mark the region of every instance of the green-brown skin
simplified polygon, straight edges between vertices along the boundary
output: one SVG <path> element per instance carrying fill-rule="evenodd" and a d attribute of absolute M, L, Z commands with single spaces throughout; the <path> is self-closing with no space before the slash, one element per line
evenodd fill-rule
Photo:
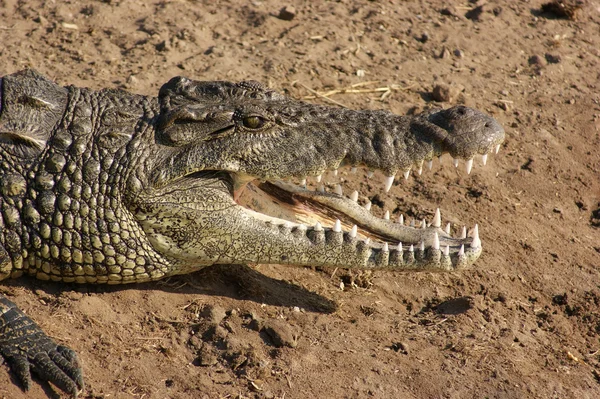
<path fill-rule="evenodd" d="M 0 96 L 0 279 L 25 274 L 52 281 L 117 284 L 157 280 L 170 275 L 188 273 L 211 264 L 270 263 L 357 268 L 391 268 L 405 270 L 450 270 L 470 266 L 482 252 L 478 238 L 453 238 L 435 223 L 428 227 L 410 227 L 374 217 L 354 200 L 334 193 L 308 190 L 279 181 L 315 176 L 340 167 L 364 167 L 381 171 L 387 176 L 399 174 L 445 153 L 468 160 L 491 151 L 504 140 L 504 130 L 493 118 L 467 107 L 431 111 L 415 116 L 398 116 L 385 111 L 356 111 L 299 102 L 251 82 L 201 82 L 176 77 L 162 87 L 157 99 L 114 90 L 95 91 L 57 85 L 32 70 L 3 77 Z M 83 389 L 83 377 L 74 352 L 55 343 L 6 298 L 0 295 L 0 351 L 27 390 L 31 380 L 29 369 L 75 396 Z"/>

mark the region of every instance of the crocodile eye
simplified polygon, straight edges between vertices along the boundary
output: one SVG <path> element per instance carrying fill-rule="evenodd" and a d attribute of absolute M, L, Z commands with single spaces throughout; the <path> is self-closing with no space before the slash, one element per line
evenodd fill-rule
<path fill-rule="evenodd" d="M 265 120 L 262 118 L 258 116 L 247 116 L 242 119 L 243 126 L 249 129 L 258 129 L 262 128 L 265 124 Z"/>

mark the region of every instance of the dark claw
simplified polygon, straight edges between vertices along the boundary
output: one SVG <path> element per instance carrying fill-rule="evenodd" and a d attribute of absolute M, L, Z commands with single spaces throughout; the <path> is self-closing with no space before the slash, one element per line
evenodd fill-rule
<path fill-rule="evenodd" d="M 12 302 L 0 294 L 0 353 L 21 383 L 24 390 L 28 390 L 31 384 L 31 371 L 45 381 L 52 383 L 57 387 L 75 397 L 84 389 L 82 370 L 76 354 L 69 348 L 58 344 L 44 333 L 38 325 L 26 315 Z"/>

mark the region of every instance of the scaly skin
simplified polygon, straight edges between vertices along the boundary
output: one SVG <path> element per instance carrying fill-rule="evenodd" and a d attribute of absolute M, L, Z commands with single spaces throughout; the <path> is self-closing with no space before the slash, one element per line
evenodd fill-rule
<path fill-rule="evenodd" d="M 383 171 L 388 191 L 397 172 L 405 173 L 446 152 L 463 160 L 486 154 L 503 142 L 505 132 L 493 118 L 467 107 L 431 111 L 415 116 L 398 116 L 385 111 L 356 111 L 302 103 L 267 89 L 254 82 L 200 82 L 176 77 L 162 87 L 158 99 L 112 90 L 95 91 L 73 87 L 62 88 L 31 70 L 3 77 L 0 92 L 0 279 L 28 274 L 44 280 L 116 284 L 157 280 L 166 276 L 191 272 L 210 264 L 276 263 L 354 268 L 391 268 L 403 270 L 450 270 L 470 266 L 482 252 L 476 228 L 471 237 L 453 238 L 443 229 L 438 215 L 429 227 L 412 227 L 375 217 L 357 203 L 357 193 L 347 197 L 321 188 L 314 191 L 280 181 L 321 175 L 329 169 L 364 167 Z M 83 389 L 83 380 L 75 353 L 51 340 L 9 300 L 0 295 L 0 352 L 27 389 L 30 383 L 29 369 L 75 396 Z"/>

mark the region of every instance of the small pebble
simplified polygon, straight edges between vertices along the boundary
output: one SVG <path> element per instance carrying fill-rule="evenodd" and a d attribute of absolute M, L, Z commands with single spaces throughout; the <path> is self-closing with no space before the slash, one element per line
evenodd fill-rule
<path fill-rule="evenodd" d="M 280 11 L 278 17 L 278 18 L 282 20 L 289 21 L 293 20 L 296 15 L 296 9 L 292 6 L 284 6 Z"/>
<path fill-rule="evenodd" d="M 552 64 L 559 63 L 563 60 L 562 59 L 561 55 L 557 54 L 553 54 L 547 53 L 545 54 L 545 58 L 547 62 Z"/>
<path fill-rule="evenodd" d="M 463 51 L 459 49 L 455 49 L 454 52 L 453 52 L 456 57 L 460 58 L 464 58 L 464 53 Z"/>
<path fill-rule="evenodd" d="M 436 85 L 435 85 L 432 91 L 432 96 L 435 101 L 442 102 L 449 102 L 451 98 L 451 90 L 449 86 L 444 84 L 438 84 Z"/>
<path fill-rule="evenodd" d="M 529 57 L 528 61 L 529 65 L 537 67 L 544 67 L 546 64 L 546 60 L 542 57 L 536 54 Z"/>
<path fill-rule="evenodd" d="M 280 320 L 269 320 L 264 323 L 263 331 L 268 335 L 272 342 L 275 347 L 282 347 L 286 346 L 294 349 L 297 345 L 298 336 L 292 331 L 292 329 L 290 325 Z"/>

